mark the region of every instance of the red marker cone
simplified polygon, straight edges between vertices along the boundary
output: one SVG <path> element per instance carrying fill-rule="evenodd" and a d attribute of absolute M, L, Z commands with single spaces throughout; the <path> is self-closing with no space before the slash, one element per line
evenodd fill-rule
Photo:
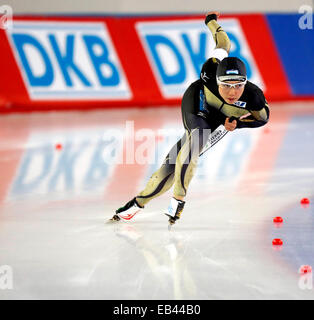
<path fill-rule="evenodd" d="M 302 198 L 300 202 L 302 207 L 305 208 L 309 207 L 310 201 L 308 198 Z"/>
<path fill-rule="evenodd" d="M 308 198 L 302 198 L 301 200 L 301 204 L 310 204 L 310 202 Z"/>
<path fill-rule="evenodd" d="M 299 273 L 302 274 L 307 274 L 312 272 L 312 267 L 309 265 L 302 265 L 299 269 Z"/>
<path fill-rule="evenodd" d="M 281 228 L 282 227 L 283 219 L 282 217 L 275 217 L 274 219 L 273 217 L 274 226 L 278 228 Z"/>
<path fill-rule="evenodd" d="M 275 239 L 273 239 L 272 244 L 275 246 L 282 246 L 283 245 L 283 241 L 281 239 L 277 238 Z"/>
<path fill-rule="evenodd" d="M 55 149 L 58 150 L 62 150 L 62 144 L 59 143 L 55 145 Z"/>
<path fill-rule="evenodd" d="M 272 244 L 272 246 L 275 251 L 279 251 L 282 250 L 283 241 L 280 239 L 273 239 Z"/>

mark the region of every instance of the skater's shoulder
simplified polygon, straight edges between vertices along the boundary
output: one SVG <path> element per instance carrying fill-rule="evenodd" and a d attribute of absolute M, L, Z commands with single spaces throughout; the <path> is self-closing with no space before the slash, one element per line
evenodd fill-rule
<path fill-rule="evenodd" d="M 214 72 L 216 76 L 216 70 L 220 62 L 220 60 L 214 57 L 210 57 L 212 58 L 208 58 L 203 64 L 202 67 L 202 71 Z"/>
<path fill-rule="evenodd" d="M 208 59 L 207 59 L 203 65 L 201 70 L 200 77 L 204 83 L 205 83 L 212 80 L 216 81 L 216 72 L 218 65 L 220 61 L 219 59 L 213 57 Z"/>
<path fill-rule="evenodd" d="M 263 90 L 258 86 L 254 83 L 248 80 L 246 83 L 245 87 L 245 91 L 251 95 L 264 95 Z"/>
<path fill-rule="evenodd" d="M 203 89 L 203 85 L 201 79 L 198 79 L 196 80 L 190 84 L 189 88 L 192 88 L 196 90 L 201 90 Z"/>
<path fill-rule="evenodd" d="M 258 108 L 265 105 L 266 101 L 263 91 L 255 84 L 249 81 L 247 81 L 245 88 L 245 90 L 243 94 L 243 99 L 245 96 L 245 100 L 251 105 L 255 105 Z"/>

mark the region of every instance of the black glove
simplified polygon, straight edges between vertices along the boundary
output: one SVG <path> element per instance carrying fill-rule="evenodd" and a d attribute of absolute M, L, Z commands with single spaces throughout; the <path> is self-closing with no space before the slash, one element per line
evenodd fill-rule
<path fill-rule="evenodd" d="M 238 125 L 238 118 L 237 118 L 233 116 L 231 116 L 228 121 L 230 122 L 228 123 L 232 123 L 235 119 Z"/>
<path fill-rule="evenodd" d="M 207 15 L 205 19 L 205 25 L 209 24 L 207 23 L 210 22 L 212 20 L 217 20 L 217 15 L 215 14 L 209 14 L 211 15 Z"/>
<path fill-rule="evenodd" d="M 237 128 L 241 127 L 239 125 L 239 118 L 232 116 L 231 116 L 228 121 L 230 122 L 228 123 L 232 123 L 235 119 L 236 121 L 236 128 Z"/>

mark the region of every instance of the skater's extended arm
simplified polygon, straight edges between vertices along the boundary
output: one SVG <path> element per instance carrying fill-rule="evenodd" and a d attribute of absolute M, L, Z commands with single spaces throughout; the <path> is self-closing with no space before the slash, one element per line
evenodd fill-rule
<path fill-rule="evenodd" d="M 225 121 L 225 126 L 226 130 L 231 131 L 232 131 L 237 128 L 254 128 L 259 127 L 264 125 L 268 122 L 269 118 L 269 110 L 268 106 L 266 106 L 262 109 L 257 111 L 251 111 L 247 113 L 247 115 L 242 116 L 239 118 L 231 117 L 227 117 Z"/>
<path fill-rule="evenodd" d="M 241 108 L 226 104 L 223 104 L 222 109 L 221 107 L 221 112 L 232 121 L 232 123 L 235 119 L 237 123 L 235 128 L 252 128 L 259 127 L 264 125 L 268 122 L 269 118 L 269 110 L 267 102 L 262 105 L 255 105 L 251 110 L 249 105 L 246 109 L 241 109 Z M 242 113 L 242 115 L 238 114 L 237 115 L 238 111 Z"/>
<path fill-rule="evenodd" d="M 264 125 L 268 122 L 269 118 L 269 109 L 267 105 L 265 105 L 261 110 L 255 111 L 251 111 L 249 116 L 244 118 L 240 119 L 237 120 L 237 128 L 254 128 L 259 127 Z"/>
<path fill-rule="evenodd" d="M 215 50 L 214 51 L 213 56 L 218 58 L 218 59 L 222 60 L 222 58 L 227 57 L 230 50 L 230 45 L 231 47 L 230 41 L 227 35 L 227 34 L 218 23 L 217 19 L 219 16 L 219 12 L 213 11 L 207 13 L 205 21 L 206 26 L 207 26 L 212 34 L 214 40 L 216 44 Z"/>

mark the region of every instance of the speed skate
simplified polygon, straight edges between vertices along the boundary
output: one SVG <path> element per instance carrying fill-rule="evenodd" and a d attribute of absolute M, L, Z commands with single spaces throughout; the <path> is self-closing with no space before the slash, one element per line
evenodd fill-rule
<path fill-rule="evenodd" d="M 120 221 L 121 220 L 127 221 L 131 220 L 134 216 L 142 210 L 143 210 L 143 207 L 139 207 L 141 206 L 137 203 L 136 198 L 134 198 L 131 200 L 122 207 L 121 207 L 115 211 L 117 212 L 114 215 L 109 221 L 114 222 Z"/>

